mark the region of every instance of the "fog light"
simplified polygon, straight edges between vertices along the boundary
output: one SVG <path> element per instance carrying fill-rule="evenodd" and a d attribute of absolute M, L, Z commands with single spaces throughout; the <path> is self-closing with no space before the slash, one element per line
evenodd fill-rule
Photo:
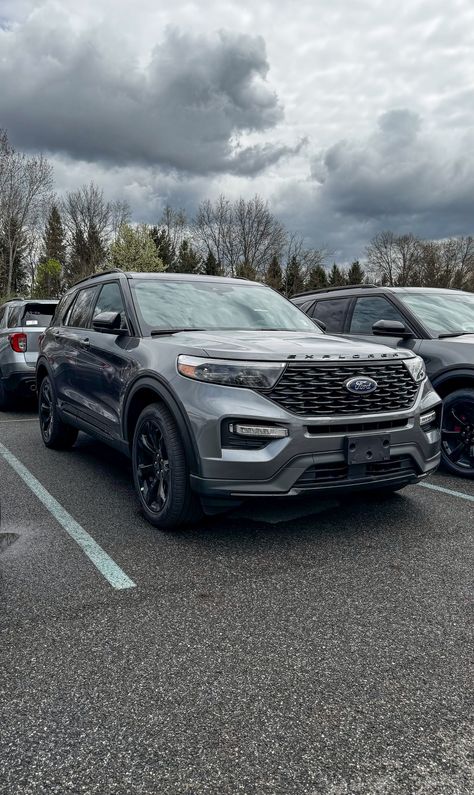
<path fill-rule="evenodd" d="M 283 438 L 289 435 L 288 429 L 282 427 L 250 425 L 238 423 L 234 423 L 229 426 L 230 431 L 240 436 L 249 437 L 272 438 Z"/>
<path fill-rule="evenodd" d="M 432 411 L 428 413 L 420 416 L 420 425 L 423 426 L 428 425 L 436 421 L 436 411 Z"/>

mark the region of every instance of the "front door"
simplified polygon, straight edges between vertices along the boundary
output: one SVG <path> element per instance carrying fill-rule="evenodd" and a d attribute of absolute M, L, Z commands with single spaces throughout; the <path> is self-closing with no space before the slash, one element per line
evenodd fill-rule
<path fill-rule="evenodd" d="M 356 338 L 373 343 L 386 345 L 390 347 L 417 352 L 420 346 L 420 341 L 415 335 L 409 338 L 374 335 L 372 329 L 374 323 L 381 320 L 402 322 L 408 329 L 412 331 L 408 320 L 392 302 L 384 296 L 375 295 L 373 296 L 361 296 L 356 298 L 349 325 L 349 333 L 352 338 Z"/>

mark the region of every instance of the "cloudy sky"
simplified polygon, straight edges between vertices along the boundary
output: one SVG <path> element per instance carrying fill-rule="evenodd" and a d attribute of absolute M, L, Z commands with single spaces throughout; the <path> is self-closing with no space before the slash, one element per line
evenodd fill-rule
<path fill-rule="evenodd" d="M 429 238 L 474 232 L 474 3 L 469 0 L 211 0 L 60 0 L 0 0 L 0 125 L 7 128 L 13 144 L 28 151 L 46 151 L 53 162 L 59 192 L 94 179 L 110 199 L 125 198 L 131 203 L 135 220 L 156 221 L 166 201 L 193 211 L 200 199 L 225 193 L 232 197 L 259 193 L 268 199 L 275 213 L 293 230 L 305 236 L 309 245 L 326 245 L 342 263 L 363 254 L 366 242 L 379 230 L 410 231 Z"/>

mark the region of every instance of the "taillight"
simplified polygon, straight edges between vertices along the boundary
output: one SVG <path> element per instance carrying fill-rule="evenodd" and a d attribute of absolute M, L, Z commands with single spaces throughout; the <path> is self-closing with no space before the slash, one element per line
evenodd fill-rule
<path fill-rule="evenodd" d="M 26 334 L 22 333 L 14 333 L 9 335 L 9 339 L 11 347 L 15 352 L 22 353 L 26 352 L 27 348 L 27 338 Z"/>

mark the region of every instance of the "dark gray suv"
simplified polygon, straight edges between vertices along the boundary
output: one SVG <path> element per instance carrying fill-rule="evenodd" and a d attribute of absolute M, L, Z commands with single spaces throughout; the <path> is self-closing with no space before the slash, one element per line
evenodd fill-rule
<path fill-rule="evenodd" d="M 73 445 L 79 428 L 131 455 L 135 487 L 144 515 L 164 530 L 198 518 L 202 512 L 215 513 L 246 498 L 367 489 L 396 490 L 425 477 L 439 465 L 440 401 L 427 379 L 422 359 L 408 352 L 326 336 L 303 312 L 270 288 L 244 280 L 171 274 L 143 274 L 112 271 L 96 275 L 76 285 L 63 297 L 42 342 L 37 367 L 40 428 L 45 445 L 62 449 Z"/>
<path fill-rule="evenodd" d="M 434 387 L 443 399 L 442 457 L 445 468 L 458 475 L 474 478 L 474 294 L 459 290 L 407 287 L 375 287 L 368 284 L 351 287 L 337 288 L 300 294 L 292 298 L 295 304 L 327 329 L 328 333 L 346 335 L 358 342 L 379 342 L 401 351 L 413 351 L 424 359 L 429 377 Z"/>

